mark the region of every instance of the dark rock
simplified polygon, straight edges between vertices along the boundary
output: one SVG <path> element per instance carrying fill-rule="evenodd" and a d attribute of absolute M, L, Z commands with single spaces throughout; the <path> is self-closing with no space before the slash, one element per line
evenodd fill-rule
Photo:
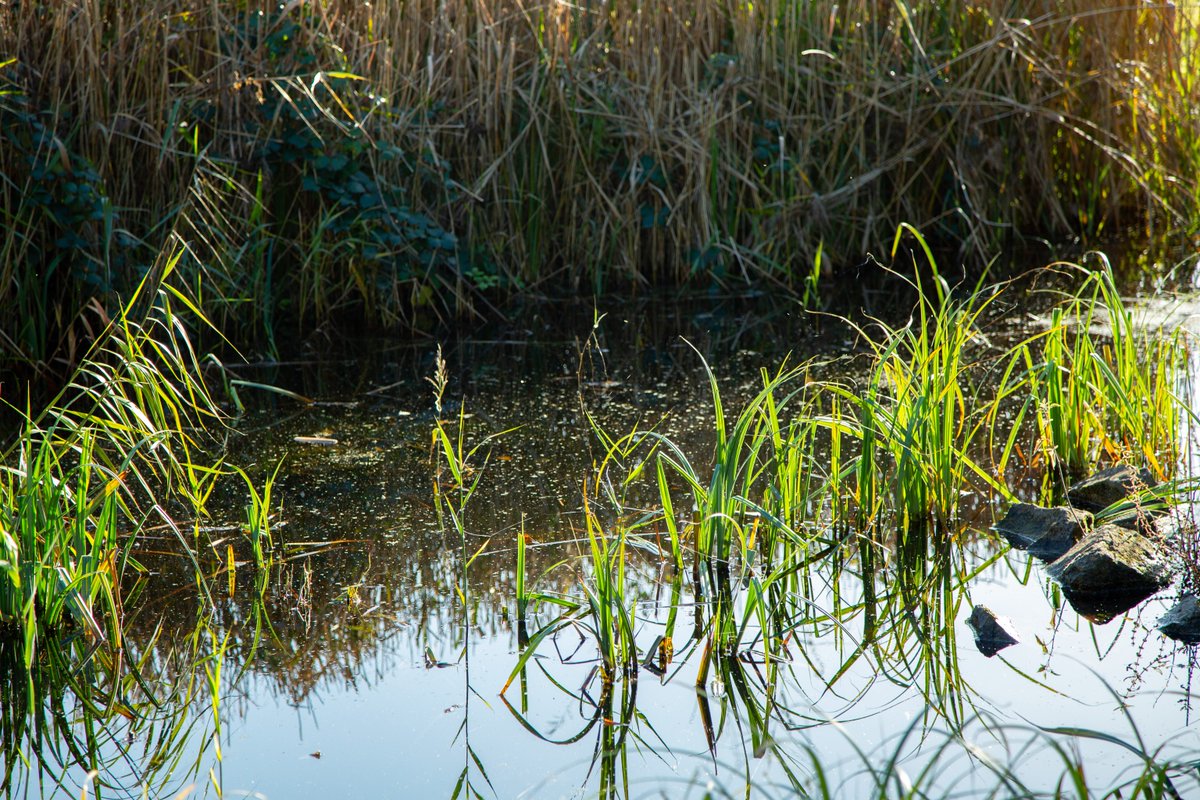
<path fill-rule="evenodd" d="M 1135 494 L 1144 488 L 1153 487 L 1155 483 L 1150 472 L 1146 469 L 1138 470 L 1127 464 L 1122 464 L 1101 471 L 1092 476 L 1082 480 L 1070 487 L 1067 494 L 1068 500 L 1073 506 L 1094 512 L 1100 511 Z"/>
<path fill-rule="evenodd" d="M 1099 527 L 1086 536 L 1047 569 L 1047 574 L 1060 584 L 1067 599 L 1079 613 L 1095 622 L 1106 622 L 1170 584 L 1172 577 L 1169 567 L 1152 540 L 1134 531 L 1110 523 Z"/>
<path fill-rule="evenodd" d="M 1164 635 L 1190 645 L 1200 644 L 1200 602 L 1195 595 L 1185 595 L 1159 620 L 1158 628 Z"/>
<path fill-rule="evenodd" d="M 1091 513 L 1065 507 L 1044 508 L 1024 503 L 1016 503 L 1010 509 L 1004 518 L 994 528 L 1004 536 L 1013 547 L 1024 550 L 1045 561 L 1054 561 L 1063 555 L 1083 536 L 1091 522 Z"/>
<path fill-rule="evenodd" d="M 977 647 L 982 654 L 990 658 L 1003 649 L 1019 642 L 1011 621 L 1006 618 L 998 617 L 989 609 L 982 605 L 976 605 L 966 623 L 972 629 Z"/>

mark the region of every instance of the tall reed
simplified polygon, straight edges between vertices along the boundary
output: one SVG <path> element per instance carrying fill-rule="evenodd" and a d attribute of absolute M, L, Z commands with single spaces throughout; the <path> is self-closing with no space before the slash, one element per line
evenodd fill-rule
<path fill-rule="evenodd" d="M 383 324 L 471 311 L 477 291 L 551 283 L 600 290 L 632 282 L 730 281 L 761 277 L 801 290 L 815 302 L 819 279 L 868 250 L 882 251 L 901 220 L 978 255 L 1017 235 L 1095 236 L 1127 226 L 1163 232 L 1195 225 L 1200 169 L 1200 83 L 1195 78 L 1197 19 L 1188 6 L 1063 1 L 1021 18 L 999 0 L 965 4 L 791 2 L 579 5 L 455 0 L 404 3 L 133 0 L 119 4 L 11 3 L 0 8 L 0 170 L 5 220 L 0 245 L 0 306 L 21 311 L 2 327 L 8 347 L 31 360 L 68 347 L 66 331 L 84 332 L 75 317 L 91 297 L 124 287 L 175 230 L 195 253 L 186 265 L 207 310 L 233 310 L 245 325 L 270 332 L 286 318 L 323 319 L 353 306 Z M 60 321 L 49 334 L 29 321 Z"/>

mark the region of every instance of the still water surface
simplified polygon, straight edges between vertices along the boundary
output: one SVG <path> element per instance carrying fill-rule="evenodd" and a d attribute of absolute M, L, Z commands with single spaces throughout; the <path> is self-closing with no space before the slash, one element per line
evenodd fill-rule
<path fill-rule="evenodd" d="M 534 591 L 579 594 L 571 562 L 586 549 L 579 498 L 601 452 L 581 413 L 581 403 L 612 433 L 655 424 L 697 459 L 711 448 L 712 409 L 702 365 L 685 338 L 714 366 L 728 404 L 755 391 L 760 368 L 775 371 L 783 359 L 853 357 L 858 346 L 846 326 L 771 303 L 744 299 L 692 308 L 662 302 L 631 306 L 600 320 L 594 341 L 591 308 L 543 308 L 488 333 L 443 342 L 449 380 L 443 417 L 465 411 L 468 442 L 499 434 L 475 459 L 482 479 L 465 515 L 470 549 L 483 551 L 470 567 L 466 625 L 456 589 L 462 566 L 458 534 L 439 523 L 432 497 L 431 431 L 436 419 L 432 386 L 437 342 L 360 341 L 292 361 L 236 367 L 239 378 L 283 387 L 317 402 L 241 389 L 248 411 L 234 420 L 228 455 L 262 481 L 283 460 L 273 497 L 284 563 L 273 571 L 259 602 L 244 548 L 231 595 L 219 565 L 236 532 L 219 524 L 236 522 L 240 494 L 230 492 L 230 517 L 211 526 L 216 637 L 227 637 L 219 680 L 219 731 L 201 708 L 170 791 L 194 783 L 198 795 L 271 798 L 364 797 L 449 798 L 456 792 L 503 798 L 796 796 L 796 783 L 821 796 L 821 768 L 833 797 L 899 796 L 914 778 L 933 796 L 1007 796 L 1020 793 L 996 774 L 1013 774 L 1032 789 L 1050 792 L 1063 775 L 1063 761 L 1048 741 L 1082 757 L 1091 786 L 1107 790 L 1141 769 L 1141 759 L 1119 744 L 1040 731 L 1065 726 L 1110 734 L 1165 759 L 1194 762 L 1200 755 L 1191 692 L 1194 652 L 1159 635 L 1153 624 L 1174 599 L 1173 589 L 1105 625 L 1094 625 L 1065 606 L 1039 567 L 986 530 L 1003 505 L 985 498 L 974 527 L 957 537 L 950 558 L 967 578 L 946 583 L 950 615 L 938 628 L 940 663 L 923 664 L 915 646 L 906 666 L 863 657 L 828 687 L 862 631 L 862 620 L 797 628 L 770 703 L 755 709 L 749 699 L 766 697 L 762 666 L 747 655 L 745 692 L 709 676 L 704 695 L 695 690 L 699 652 L 691 637 L 694 601 L 685 581 L 673 663 L 661 678 L 644 669 L 601 708 L 593 643 L 569 629 L 542 644 L 523 678 L 500 696 L 520 653 L 514 624 L 515 542 L 522 529 L 530 536 L 528 579 Z M 187 562 L 152 541 L 138 557 L 151 573 L 127 635 L 134 648 L 187 639 L 199 618 Z M 667 619 L 672 572 L 651 552 L 642 552 L 631 573 L 640 648 L 649 651 Z M 1022 642 L 991 659 L 978 653 L 964 620 L 978 602 L 1013 620 Z M 948 674 L 962 706 L 961 719 L 948 720 L 932 710 L 922 682 Z M 133 796 L 144 753 L 134 742 L 125 779 L 111 796 Z M 1024 314 L 1008 313 L 994 322 L 989 335 L 1010 337 L 1028 323 Z M 38 795 L 36 768 L 19 769 L 12 790 Z M 806 602 L 832 608 L 835 587 L 817 583 Z M 1175 777 L 1182 795 L 1200 790 L 1194 777 Z M 755 731 L 754 716 L 767 716 L 766 740 Z M 303 436 L 336 440 L 336 444 L 306 444 Z M 531 627 L 554 615 L 542 608 Z M 853 359 L 829 371 L 854 369 Z"/>

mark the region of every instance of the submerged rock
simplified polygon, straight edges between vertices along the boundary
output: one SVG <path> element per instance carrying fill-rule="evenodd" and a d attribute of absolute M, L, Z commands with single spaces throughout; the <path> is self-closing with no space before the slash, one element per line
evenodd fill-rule
<path fill-rule="evenodd" d="M 1191 645 L 1200 644 L 1200 602 L 1195 595 L 1184 595 L 1159 621 L 1158 628 L 1164 635 L 1181 642 Z"/>
<path fill-rule="evenodd" d="M 1091 513 L 1065 507 L 1046 508 L 1024 503 L 1017 503 L 1012 506 L 1004 518 L 994 527 L 1015 548 L 1025 550 L 1044 561 L 1051 562 L 1065 554 L 1085 533 L 1092 520 Z"/>
<path fill-rule="evenodd" d="M 1005 617 L 999 617 L 984 605 L 976 605 L 966 623 L 972 629 L 977 647 L 982 654 L 990 658 L 1003 649 L 1019 642 L 1013 623 Z"/>
<path fill-rule="evenodd" d="M 1121 464 L 1101 471 L 1072 485 L 1067 492 L 1068 500 L 1073 506 L 1094 512 L 1102 510 L 1113 504 L 1129 497 L 1144 488 L 1153 487 L 1155 483 L 1152 474 L 1147 469 L 1137 470 L 1126 464 Z"/>
<path fill-rule="evenodd" d="M 1047 574 L 1060 584 L 1067 599 L 1079 613 L 1095 622 L 1106 622 L 1170 584 L 1172 578 L 1169 566 L 1153 541 L 1135 531 L 1113 524 L 1105 524 L 1086 536 L 1047 569 Z"/>

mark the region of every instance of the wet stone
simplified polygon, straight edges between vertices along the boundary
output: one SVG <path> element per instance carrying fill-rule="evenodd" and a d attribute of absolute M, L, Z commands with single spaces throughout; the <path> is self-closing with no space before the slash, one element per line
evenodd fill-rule
<path fill-rule="evenodd" d="M 976 605 L 968 619 L 966 624 L 972 629 L 977 647 L 982 654 L 990 658 L 1003 649 L 1019 642 L 1013 623 L 1005 617 L 999 617 L 984 605 Z"/>
<path fill-rule="evenodd" d="M 1200 602 L 1195 595 L 1185 595 L 1159 620 L 1158 628 L 1165 636 L 1190 645 L 1200 644 Z"/>
<path fill-rule="evenodd" d="M 1065 507 L 1044 508 L 1026 503 L 1017 503 L 1012 506 L 1004 518 L 994 527 L 1014 548 L 1025 550 L 1044 561 L 1051 562 L 1065 554 L 1085 533 L 1092 520 L 1091 513 Z"/>
<path fill-rule="evenodd" d="M 1137 470 L 1128 464 L 1123 464 L 1108 468 L 1076 483 L 1067 492 L 1068 501 L 1074 506 L 1088 511 L 1097 512 L 1129 497 L 1144 488 L 1156 485 L 1152 476 L 1147 469 Z"/>
<path fill-rule="evenodd" d="M 1170 568 L 1153 541 L 1137 532 L 1117 525 L 1107 524 L 1099 527 L 1079 541 L 1070 551 L 1048 567 L 1047 574 L 1061 585 L 1065 597 L 1079 613 L 1095 622 L 1104 623 L 1169 585 L 1172 579 Z"/>

